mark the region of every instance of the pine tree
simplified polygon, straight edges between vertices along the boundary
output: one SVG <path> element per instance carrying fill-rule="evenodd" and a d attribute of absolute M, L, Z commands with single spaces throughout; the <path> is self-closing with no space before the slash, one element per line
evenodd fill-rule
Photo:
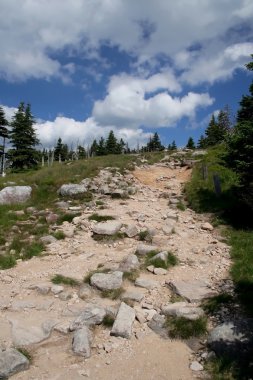
<path fill-rule="evenodd" d="M 152 137 L 150 135 L 150 139 L 147 145 L 147 150 L 150 151 L 159 151 L 164 150 L 164 146 L 162 146 L 160 139 L 160 138 L 157 132 L 156 131 Z"/>
<path fill-rule="evenodd" d="M 37 167 L 38 163 L 38 153 L 34 147 L 39 143 L 34 127 L 35 121 L 33 116 L 31 113 L 31 109 L 29 104 L 25 107 L 24 103 L 21 102 L 16 113 L 15 114 L 12 119 L 11 126 L 10 137 L 10 141 L 12 145 L 12 149 L 8 152 L 11 162 L 11 167 L 15 170 L 33 168 Z"/>
<path fill-rule="evenodd" d="M 173 151 L 177 150 L 177 146 L 175 140 L 172 141 L 171 150 Z"/>
<path fill-rule="evenodd" d="M 77 149 L 77 153 L 78 159 L 85 159 L 86 157 L 86 153 L 85 148 L 80 145 L 78 145 Z"/>
<path fill-rule="evenodd" d="M 230 117 L 230 111 L 228 105 L 226 105 L 224 109 L 219 111 L 218 117 L 217 119 L 217 123 L 219 127 L 221 135 L 223 135 L 223 140 L 225 140 L 225 139 L 230 132 L 231 130 L 231 125 L 232 125 Z"/>
<path fill-rule="evenodd" d="M 197 144 L 197 148 L 201 149 L 205 149 L 207 146 L 207 142 L 205 137 L 203 136 L 205 135 L 201 135 L 199 139 Z"/>
<path fill-rule="evenodd" d="M 4 111 L 2 107 L 0 107 L 0 137 L 2 140 L 2 142 L 0 144 L 0 151 L 1 169 L 1 174 L 4 175 L 5 157 L 5 152 L 6 140 L 8 137 L 8 128 L 7 130 L 8 123 L 7 119 L 6 119 Z"/>
<path fill-rule="evenodd" d="M 105 147 L 106 145 L 106 153 L 109 154 L 117 154 L 118 152 L 118 147 L 117 145 L 118 143 L 113 131 L 111 130 L 109 133 L 108 138 L 107 136 Z"/>
<path fill-rule="evenodd" d="M 186 148 L 191 149 L 195 149 L 195 145 L 194 141 L 192 137 L 189 137 L 186 147 Z"/>
<path fill-rule="evenodd" d="M 98 144 L 97 150 L 97 154 L 98 156 L 102 156 L 107 154 L 106 149 L 105 143 L 105 139 L 102 137 L 101 137 Z"/>
<path fill-rule="evenodd" d="M 240 103 L 240 109 L 238 110 L 237 117 L 237 121 L 238 123 L 245 122 L 253 122 L 253 80 L 249 88 L 250 95 L 244 95 L 241 100 Z M 253 71 L 253 61 L 247 64 L 246 63 L 246 68 L 251 71 Z M 251 56 L 253 60 L 253 53 Z"/>
<path fill-rule="evenodd" d="M 96 139 L 94 139 L 92 144 L 90 148 L 90 156 L 96 156 L 98 148 L 98 145 Z"/>

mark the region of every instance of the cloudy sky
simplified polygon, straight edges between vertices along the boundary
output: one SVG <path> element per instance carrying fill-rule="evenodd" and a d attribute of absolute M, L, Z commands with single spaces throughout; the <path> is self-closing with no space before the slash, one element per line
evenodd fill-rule
<path fill-rule="evenodd" d="M 150 133 L 158 132 L 166 145 L 175 139 L 178 145 L 184 145 L 190 135 L 197 139 L 207 126 L 211 114 L 228 104 L 235 114 L 242 94 L 247 93 L 252 77 L 244 68 L 253 52 L 253 0 L 37 0 L 0 0 L 0 103 L 10 117 L 21 100 L 31 103 L 33 113 L 36 118 L 39 137 L 44 146 L 53 146 L 60 135 L 66 143 L 89 144 L 93 138 L 107 135 L 112 128 L 118 136 L 129 141 L 132 146 L 145 142 Z"/>

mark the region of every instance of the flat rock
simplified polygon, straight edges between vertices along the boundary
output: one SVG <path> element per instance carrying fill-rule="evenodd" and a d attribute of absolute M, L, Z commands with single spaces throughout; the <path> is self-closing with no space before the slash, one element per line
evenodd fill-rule
<path fill-rule="evenodd" d="M 103 307 L 94 305 L 89 305 L 85 307 L 85 308 L 81 313 L 70 325 L 70 330 L 73 331 L 83 327 L 84 326 L 97 325 L 101 324 L 106 314 L 106 311 Z"/>
<path fill-rule="evenodd" d="M 94 233 L 102 235 L 109 235 L 109 236 L 113 235 L 118 232 L 121 228 L 122 227 L 122 223 L 118 221 L 113 221 L 113 220 L 111 221 L 101 222 L 94 225 L 92 230 L 93 230 Z"/>
<path fill-rule="evenodd" d="M 87 327 L 83 326 L 82 328 L 75 331 L 74 334 L 72 344 L 72 349 L 74 353 L 85 358 L 89 358 L 91 355 L 91 350 L 90 345 L 92 338 L 91 333 Z"/>
<path fill-rule="evenodd" d="M 51 292 L 56 295 L 59 294 L 64 291 L 64 287 L 61 285 L 55 285 L 51 286 Z"/>
<path fill-rule="evenodd" d="M 204 368 L 199 362 L 195 361 L 191 363 L 190 368 L 192 371 L 196 371 L 197 372 L 199 371 L 203 371 Z"/>
<path fill-rule="evenodd" d="M 189 282 L 181 280 L 173 280 L 165 283 L 172 289 L 173 293 L 174 292 L 180 296 L 184 297 L 187 300 L 192 303 L 201 301 L 201 300 L 214 296 L 216 293 L 209 288 L 206 283 L 200 280 L 193 280 Z"/>
<path fill-rule="evenodd" d="M 155 251 L 159 248 L 157 246 L 141 244 L 139 244 L 136 249 L 136 253 L 140 255 L 145 255 L 153 251 Z"/>
<path fill-rule="evenodd" d="M 139 269 L 140 265 L 138 258 L 136 255 L 131 255 L 126 257 L 125 257 L 120 264 L 119 269 L 120 271 L 125 272 L 130 272 Z"/>
<path fill-rule="evenodd" d="M 7 379 L 14 374 L 25 370 L 29 368 L 29 362 L 27 358 L 17 350 L 12 348 L 5 351 L 0 351 L 0 379 Z"/>
<path fill-rule="evenodd" d="M 165 275 L 169 272 L 165 269 L 163 268 L 154 268 L 153 271 L 154 274 L 157 275 Z"/>
<path fill-rule="evenodd" d="M 135 319 L 135 313 L 134 309 L 129 306 L 123 302 L 122 302 L 119 309 L 118 313 L 113 325 L 110 335 L 115 336 L 119 336 L 125 338 L 130 338 L 132 333 L 132 326 Z"/>
<path fill-rule="evenodd" d="M 53 301 L 51 300 L 46 300 L 39 302 L 32 301 L 26 300 L 14 300 L 12 304 L 11 310 L 16 311 L 18 311 L 28 309 L 44 310 L 49 310 L 52 305 L 53 305 Z"/>
<path fill-rule="evenodd" d="M 49 320 L 44 322 L 43 322 L 41 326 L 33 326 L 25 327 L 27 326 L 22 326 L 16 321 L 11 321 L 12 327 L 12 335 L 13 343 L 17 346 L 23 346 L 41 342 L 49 337 L 53 328 L 57 323 L 56 321 Z"/>
<path fill-rule="evenodd" d="M 119 271 L 114 271 L 116 272 L 108 273 L 96 273 L 91 277 L 90 281 L 91 285 L 99 289 L 100 290 L 108 290 L 119 289 L 122 285 L 123 272 Z"/>
<path fill-rule="evenodd" d="M 32 192 L 32 188 L 29 186 L 10 186 L 3 188 L 0 192 L 0 205 L 17 204 L 26 202 L 30 197 Z"/>
<path fill-rule="evenodd" d="M 92 296 L 93 291 L 90 285 L 88 284 L 82 284 L 78 291 L 78 295 L 81 299 L 85 300 L 90 297 Z"/>
<path fill-rule="evenodd" d="M 59 191 L 58 191 L 61 196 L 74 196 L 80 194 L 86 193 L 87 192 L 87 188 L 85 185 L 81 184 L 65 184 L 60 187 Z"/>
<path fill-rule="evenodd" d="M 207 343 L 212 350 L 219 355 L 224 354 L 228 354 L 237 353 L 238 354 L 240 350 L 248 339 L 250 334 L 246 334 L 245 332 L 247 328 L 240 328 L 230 321 L 229 323 L 224 323 L 218 326 L 211 331 L 208 337 Z"/>
<path fill-rule="evenodd" d="M 204 230 L 211 231 L 213 231 L 214 228 L 213 227 L 210 223 L 207 222 L 205 223 L 200 227 Z"/>
<path fill-rule="evenodd" d="M 135 236 L 139 233 L 138 228 L 134 225 L 128 225 L 128 226 L 124 228 L 123 232 L 130 238 L 134 237 Z"/>
<path fill-rule="evenodd" d="M 195 320 L 203 316 L 204 314 L 204 310 L 199 307 L 194 306 L 185 302 L 176 302 L 162 307 L 162 314 L 167 315 L 179 317 L 183 317 L 189 320 Z"/>
<path fill-rule="evenodd" d="M 153 331 L 159 335 L 164 338 L 166 338 L 168 337 L 168 333 L 167 328 L 164 327 L 166 320 L 165 316 L 160 314 L 156 313 L 148 323 L 148 327 L 153 330 Z"/>
<path fill-rule="evenodd" d="M 135 285 L 137 286 L 148 289 L 152 289 L 158 286 L 160 284 L 156 281 L 151 280 L 144 278 L 138 278 L 137 280 L 136 278 Z"/>
<path fill-rule="evenodd" d="M 138 302 L 142 302 L 141 301 L 144 297 L 144 293 L 135 291 L 127 291 L 121 296 L 122 300 L 130 300 Z"/>
<path fill-rule="evenodd" d="M 48 245 L 56 242 L 57 240 L 54 236 L 50 235 L 45 235 L 47 236 L 44 236 L 39 239 L 42 244 Z"/>

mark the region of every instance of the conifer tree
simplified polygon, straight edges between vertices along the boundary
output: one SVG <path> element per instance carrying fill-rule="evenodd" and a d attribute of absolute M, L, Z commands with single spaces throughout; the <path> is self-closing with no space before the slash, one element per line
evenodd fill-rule
<path fill-rule="evenodd" d="M 17 111 L 12 118 L 10 136 L 10 141 L 12 145 L 12 149 L 8 153 L 9 157 L 11 161 L 11 167 L 15 170 L 33 168 L 37 167 L 38 163 L 38 153 L 35 147 L 39 142 L 34 127 L 35 121 L 31 111 L 30 105 L 25 106 L 22 101 L 19 106 Z"/>
<path fill-rule="evenodd" d="M 197 148 L 201 149 L 205 149 L 207 146 L 207 142 L 205 137 L 203 136 L 205 135 L 201 135 L 199 139 L 197 144 Z"/>
<path fill-rule="evenodd" d="M 118 143 L 113 131 L 111 130 L 107 138 L 105 146 L 106 148 L 106 153 L 109 154 L 117 154 L 118 152 L 118 147 L 117 145 Z"/>
<path fill-rule="evenodd" d="M 63 144 L 62 140 L 60 137 L 57 142 L 57 144 L 55 148 L 54 149 L 54 160 L 57 161 L 66 161 L 72 154 L 72 152 L 69 152 L 69 150 L 67 144 Z"/>
<path fill-rule="evenodd" d="M 191 149 L 195 149 L 195 145 L 194 141 L 192 137 L 189 137 L 186 147 L 186 148 Z"/>
<path fill-rule="evenodd" d="M 97 150 L 96 152 L 98 156 L 101 156 L 106 155 L 107 151 L 106 153 L 105 139 L 102 137 L 101 137 L 98 144 Z"/>
<path fill-rule="evenodd" d="M 77 153 L 78 159 L 85 159 L 86 157 L 86 152 L 84 147 L 80 145 L 78 145 L 77 149 Z"/>
<path fill-rule="evenodd" d="M 5 152 L 6 140 L 8 137 L 8 128 L 7 130 L 8 123 L 7 119 L 6 119 L 4 111 L 2 107 L 0 107 L 0 138 L 2 141 L 0 140 L 0 151 L 1 169 L 1 174 L 4 175 L 5 157 Z"/>
<path fill-rule="evenodd" d="M 92 156 L 96 156 L 98 148 L 97 140 L 95 139 L 94 139 L 92 144 L 90 148 L 90 155 Z"/>

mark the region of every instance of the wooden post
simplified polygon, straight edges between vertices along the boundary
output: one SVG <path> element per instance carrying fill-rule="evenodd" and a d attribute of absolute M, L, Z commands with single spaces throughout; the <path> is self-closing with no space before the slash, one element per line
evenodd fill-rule
<path fill-rule="evenodd" d="M 221 185 L 220 178 L 218 174 L 214 174 L 213 176 L 213 180 L 215 192 L 217 196 L 220 196 L 222 191 L 221 189 Z"/>

